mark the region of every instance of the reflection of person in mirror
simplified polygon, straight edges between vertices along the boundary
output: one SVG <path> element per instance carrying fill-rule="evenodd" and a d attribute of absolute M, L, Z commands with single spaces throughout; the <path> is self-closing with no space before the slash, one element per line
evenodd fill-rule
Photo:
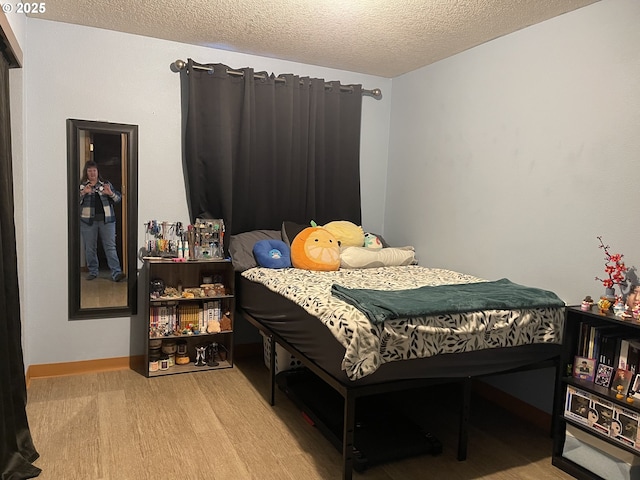
<path fill-rule="evenodd" d="M 100 237 L 107 261 L 108 266 L 111 271 L 112 280 L 118 282 L 126 278 L 121 268 L 116 248 L 116 221 L 114 205 L 121 201 L 121 194 L 115 190 L 111 183 L 100 178 L 97 165 L 93 160 L 85 163 L 80 186 L 80 228 L 84 246 L 87 265 L 89 272 L 86 280 L 94 280 L 99 274 L 99 264 L 97 252 L 98 237 Z"/>

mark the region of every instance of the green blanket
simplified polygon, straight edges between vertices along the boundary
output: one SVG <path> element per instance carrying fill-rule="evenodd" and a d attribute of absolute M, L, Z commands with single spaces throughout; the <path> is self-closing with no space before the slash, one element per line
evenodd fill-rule
<path fill-rule="evenodd" d="M 564 302 L 552 292 L 516 284 L 505 278 L 498 281 L 451 285 L 427 286 L 411 289 L 393 291 L 362 289 L 352 289 L 333 284 L 330 292 L 336 297 L 352 305 L 362 311 L 372 323 L 376 324 L 390 319 L 415 317 L 448 313 L 456 313 L 497 309 L 501 310 L 555 307 L 565 307 Z"/>

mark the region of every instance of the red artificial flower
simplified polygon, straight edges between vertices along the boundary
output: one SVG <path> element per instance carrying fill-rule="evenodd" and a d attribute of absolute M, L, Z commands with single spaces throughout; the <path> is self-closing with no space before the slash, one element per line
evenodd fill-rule
<path fill-rule="evenodd" d="M 614 285 L 621 285 L 625 283 L 626 279 L 626 273 L 628 269 L 622 260 L 623 255 L 618 253 L 614 254 L 609 254 L 609 246 L 604 244 L 601 235 L 597 237 L 600 242 L 599 248 L 603 249 L 605 253 L 605 266 L 604 270 L 608 277 L 603 279 L 595 276 L 596 281 L 601 281 L 605 288 L 613 288 Z"/>

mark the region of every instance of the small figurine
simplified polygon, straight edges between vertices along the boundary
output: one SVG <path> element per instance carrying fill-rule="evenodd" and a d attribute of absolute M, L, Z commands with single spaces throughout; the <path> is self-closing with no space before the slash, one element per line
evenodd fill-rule
<path fill-rule="evenodd" d="M 614 313 L 616 316 L 620 316 L 624 313 L 626 309 L 626 305 L 623 301 L 622 296 L 617 296 L 616 301 L 613 306 Z"/>
<path fill-rule="evenodd" d="M 220 324 L 220 322 L 216 320 L 210 320 L 207 325 L 206 329 L 207 333 L 217 333 L 221 331 Z"/>
<path fill-rule="evenodd" d="M 586 311 L 590 311 L 593 305 L 593 300 L 591 296 L 587 295 L 582 302 L 581 306 L 581 310 Z"/>
<path fill-rule="evenodd" d="M 608 309 L 612 306 L 612 302 L 607 299 L 606 297 L 602 296 L 598 302 L 598 304 L 599 310 L 601 314 L 605 314 L 610 310 Z"/>
<path fill-rule="evenodd" d="M 200 346 L 196 346 L 196 357 L 195 366 L 206 366 L 207 364 L 205 360 L 207 347 L 206 345 L 202 345 Z"/>
<path fill-rule="evenodd" d="M 210 366 L 215 366 L 219 365 L 219 363 L 216 358 L 218 355 L 218 345 L 216 342 L 212 342 L 208 347 L 208 352 L 209 350 L 208 357 L 209 357 L 208 364 Z"/>
<path fill-rule="evenodd" d="M 220 321 L 220 327 L 222 331 L 228 331 L 232 330 L 232 326 L 231 315 L 230 311 L 227 311 L 223 316 L 221 320 Z"/>
<path fill-rule="evenodd" d="M 627 305 L 624 312 L 619 316 L 623 319 L 632 319 L 633 317 L 633 312 L 631 308 Z"/>
<path fill-rule="evenodd" d="M 617 399 L 621 399 L 624 398 L 622 391 L 624 388 L 624 386 L 622 385 L 617 385 L 616 388 L 617 392 L 615 396 L 616 396 Z"/>

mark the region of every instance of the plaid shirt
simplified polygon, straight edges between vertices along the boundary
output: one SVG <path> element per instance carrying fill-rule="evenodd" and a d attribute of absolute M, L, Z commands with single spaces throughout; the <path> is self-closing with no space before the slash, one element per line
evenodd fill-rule
<path fill-rule="evenodd" d="M 116 221 L 113 205 L 121 201 L 121 194 L 114 189 L 113 185 L 109 182 L 103 182 L 110 186 L 113 193 L 111 197 L 101 194 L 99 196 L 103 206 L 105 214 L 105 223 L 112 223 Z M 82 222 L 91 225 L 95 216 L 95 209 L 94 200 L 96 196 L 94 193 L 83 195 L 81 192 L 80 197 L 80 218 Z"/>

